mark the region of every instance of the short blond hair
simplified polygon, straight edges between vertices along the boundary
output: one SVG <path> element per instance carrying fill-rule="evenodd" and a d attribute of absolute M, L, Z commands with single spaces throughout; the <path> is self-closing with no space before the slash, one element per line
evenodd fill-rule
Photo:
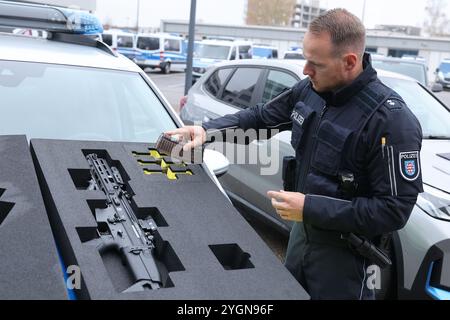
<path fill-rule="evenodd" d="M 345 52 L 351 51 L 362 57 L 365 49 L 365 28 L 360 19 L 345 9 L 338 8 L 336 9 L 329 10 L 312 21 L 309 27 L 309 31 L 313 34 L 320 34 L 324 32 L 328 33 L 331 37 L 332 43 L 335 48 L 335 54 L 339 55 Z"/>

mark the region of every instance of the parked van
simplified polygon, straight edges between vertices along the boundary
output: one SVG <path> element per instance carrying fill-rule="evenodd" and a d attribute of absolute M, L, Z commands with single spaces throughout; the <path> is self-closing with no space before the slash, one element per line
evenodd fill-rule
<path fill-rule="evenodd" d="M 229 60 L 252 59 L 252 51 L 253 47 L 252 42 L 241 40 L 214 40 L 206 39 L 197 43 L 194 50 L 193 67 L 192 75 L 194 80 L 195 81 L 204 74 L 209 66 L 224 61 Z"/>
<path fill-rule="evenodd" d="M 154 33 L 150 34 L 137 34 L 136 49 L 137 53 L 134 62 L 143 69 L 148 68 L 154 69 L 159 68 L 163 74 L 168 74 L 171 70 L 184 71 L 186 67 L 187 55 L 185 41 L 182 37 L 161 33 Z"/>
<path fill-rule="evenodd" d="M 267 45 L 255 45 L 257 44 L 253 45 L 252 54 L 252 58 L 255 59 L 277 59 L 278 57 L 278 49 L 275 47 Z"/>
<path fill-rule="evenodd" d="M 436 78 L 435 82 L 438 83 L 442 84 L 443 87 L 450 88 L 450 59 L 444 59 L 436 70 Z"/>
<path fill-rule="evenodd" d="M 136 54 L 135 47 L 136 41 L 136 37 L 135 33 L 119 30 L 114 30 L 105 30 L 101 35 L 101 40 L 108 45 L 114 50 L 132 60 L 133 60 Z"/>
<path fill-rule="evenodd" d="M 299 48 L 292 48 L 289 50 L 285 51 L 283 58 L 284 59 L 292 59 L 301 60 L 305 60 L 303 53 L 303 50 Z"/>

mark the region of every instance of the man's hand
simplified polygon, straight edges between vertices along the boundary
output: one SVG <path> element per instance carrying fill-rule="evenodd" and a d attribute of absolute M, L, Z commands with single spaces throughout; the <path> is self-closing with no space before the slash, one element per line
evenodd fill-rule
<path fill-rule="evenodd" d="M 304 194 L 297 192 L 289 192 L 280 190 L 280 192 L 272 191 L 268 191 L 267 194 L 271 199 L 272 205 L 276 210 L 282 219 L 287 220 L 300 222 L 303 221 L 303 211 L 305 198 Z"/>
<path fill-rule="evenodd" d="M 169 137 L 177 136 L 178 142 L 187 142 L 183 147 L 183 151 L 188 151 L 193 148 L 201 146 L 206 140 L 206 131 L 200 126 L 187 126 L 166 132 L 163 134 Z"/>

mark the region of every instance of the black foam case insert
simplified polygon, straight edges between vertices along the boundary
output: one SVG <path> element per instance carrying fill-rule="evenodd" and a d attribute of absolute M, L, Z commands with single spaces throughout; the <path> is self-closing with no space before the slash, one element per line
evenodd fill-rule
<path fill-rule="evenodd" d="M 0 290 L 0 299 L 67 299 L 67 294 L 62 269 L 55 244 L 31 157 L 26 136 L 0 136 Z"/>
<path fill-rule="evenodd" d="M 108 142 L 54 140 L 37 139 L 31 141 L 31 150 L 52 227 L 66 266 L 74 265 L 80 267 L 82 278 L 80 289 L 75 289 L 77 298 L 86 299 L 299 299 L 308 299 L 308 295 L 247 222 L 236 210 L 215 184 L 203 166 L 198 164 L 181 166 L 164 156 L 165 164 L 170 166 L 177 179 L 171 180 L 161 172 L 161 161 L 148 153 L 154 148 L 153 144 Z M 96 246 L 90 243 L 97 237 L 97 224 L 94 217 L 95 209 L 105 207 L 105 194 L 98 190 L 87 190 L 90 177 L 89 166 L 85 157 L 92 152 L 107 160 L 109 166 L 116 166 L 124 180 L 128 192 L 132 195 L 131 205 L 136 214 L 141 217 L 152 217 L 156 223 L 159 242 L 157 256 L 169 276 L 165 287 L 155 290 L 144 290 L 136 292 L 124 292 L 133 282 L 128 269 L 121 263 L 120 256 L 115 252 L 100 254 Z"/>

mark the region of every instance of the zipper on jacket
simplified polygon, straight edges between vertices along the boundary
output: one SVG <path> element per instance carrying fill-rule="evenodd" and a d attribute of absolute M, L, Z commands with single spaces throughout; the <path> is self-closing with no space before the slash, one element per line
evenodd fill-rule
<path fill-rule="evenodd" d="M 312 159 L 312 155 L 317 143 L 317 138 L 315 138 L 312 143 L 311 148 L 305 148 L 305 155 L 304 159 L 307 160 L 307 165 L 308 166 L 304 167 L 303 171 L 299 172 L 299 176 L 301 176 L 300 184 L 297 188 L 298 192 L 304 193 L 304 190 L 306 177 L 310 167 Z M 324 105 L 317 121 L 313 137 L 316 137 L 318 133 L 321 122 L 322 119 L 327 109 L 327 105 Z M 309 237 L 307 229 L 305 224 L 303 222 L 303 227 L 305 235 L 306 241 L 308 244 L 309 242 Z"/>
<path fill-rule="evenodd" d="M 313 137 L 314 139 L 312 146 L 308 149 L 306 150 L 304 159 L 307 160 L 307 164 L 299 175 L 300 176 L 301 176 L 300 184 L 298 190 L 299 192 L 304 193 L 305 182 L 307 174 L 311 165 L 312 159 L 312 154 L 317 144 L 317 136 L 321 122 L 322 119 L 324 115 L 327 110 L 327 105 L 324 105 L 318 119 L 315 129 Z"/>

